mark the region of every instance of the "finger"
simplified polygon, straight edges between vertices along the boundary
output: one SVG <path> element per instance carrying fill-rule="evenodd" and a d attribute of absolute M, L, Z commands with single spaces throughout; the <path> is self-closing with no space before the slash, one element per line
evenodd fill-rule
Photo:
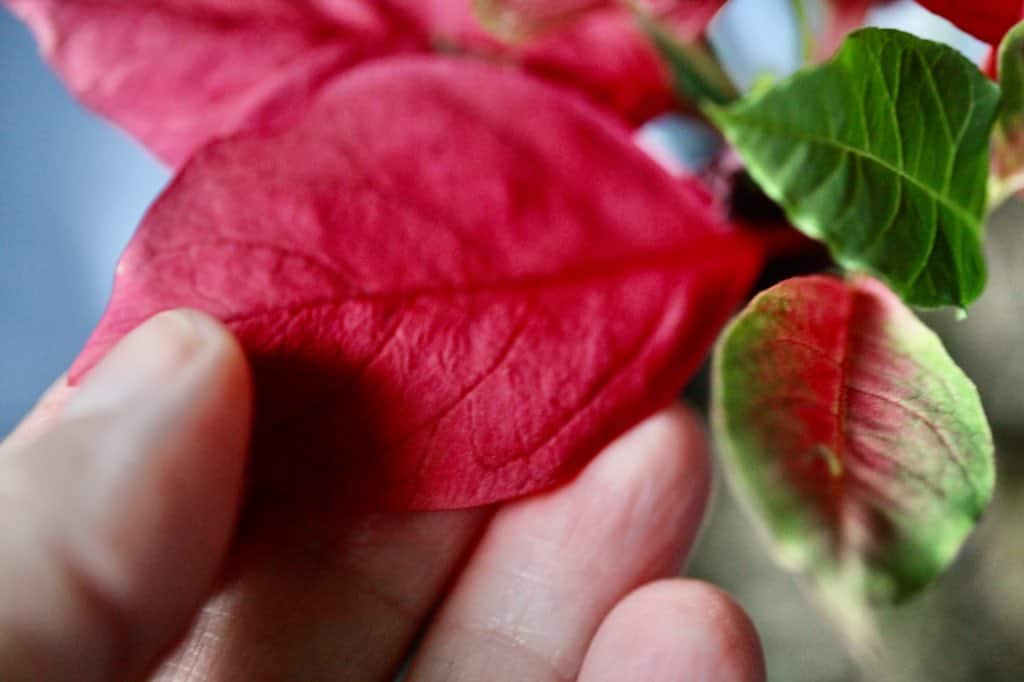
<path fill-rule="evenodd" d="M 725 593 L 705 583 L 689 580 L 673 579 L 651 583 L 634 591 L 618 604 L 602 623 L 586 655 L 578 682 L 713 682 L 762 682 L 765 678 L 764 660 L 757 634 L 749 618 Z"/>
<path fill-rule="evenodd" d="M 508 505 L 497 513 L 426 636 L 423 647 L 414 660 L 410 680 L 574 680 L 592 635 L 613 605 L 638 585 L 674 572 L 697 531 L 708 495 L 709 465 L 700 426 L 690 413 L 678 406 L 647 420 L 612 444 L 571 483 L 556 491 Z"/>
<path fill-rule="evenodd" d="M 46 391 L 36 404 L 1 444 L 6 447 L 19 443 L 24 443 L 42 432 L 53 423 L 73 391 L 68 384 L 66 375 L 62 374 Z"/>
<path fill-rule="evenodd" d="M 415 636 L 487 517 L 487 509 L 407 514 L 378 514 L 353 520 L 288 511 L 287 505 L 261 511 L 242 538 L 241 554 L 232 558 L 231 580 L 206 608 L 185 641 L 157 673 L 157 679 L 177 682 L 271 680 L 333 681 L 392 680 Z"/>
<path fill-rule="evenodd" d="M 52 428 L 33 440 L 6 446 L 0 458 L 0 680 L 74 679 L 78 680 L 131 679 L 140 677 L 184 629 L 206 594 L 229 541 L 239 501 L 249 427 L 250 392 L 248 371 L 238 345 L 220 325 L 197 312 L 162 313 L 126 337 L 88 377 Z"/>

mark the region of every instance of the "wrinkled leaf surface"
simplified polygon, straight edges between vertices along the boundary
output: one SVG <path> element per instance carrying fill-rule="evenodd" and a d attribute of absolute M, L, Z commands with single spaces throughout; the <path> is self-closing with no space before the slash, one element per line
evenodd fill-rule
<path fill-rule="evenodd" d="M 866 29 L 852 34 L 834 59 L 727 108 L 711 108 L 711 114 L 746 161 L 750 172 L 766 192 L 783 206 L 794 225 L 810 236 L 826 242 L 842 266 L 879 275 L 907 302 L 918 307 L 968 306 L 984 289 L 986 273 L 981 243 L 986 203 L 989 139 L 999 100 L 999 89 L 954 49 L 894 30 Z"/>
<path fill-rule="evenodd" d="M 310 115 L 281 136 L 249 135 L 210 145 L 193 158 L 149 212 L 120 262 L 111 304 L 71 373 L 77 381 L 122 335 L 159 310 L 186 305 L 211 312 L 236 332 L 253 363 L 257 391 L 256 478 L 261 486 L 333 486 L 338 494 L 369 504 L 403 508 L 449 508 L 483 504 L 545 488 L 564 480 L 616 435 L 669 401 L 686 381 L 757 273 L 758 249 L 723 225 L 694 182 L 672 178 L 636 147 L 622 127 L 579 98 L 506 68 L 455 59 L 383 60 L 354 70 L 330 86 Z"/>
<path fill-rule="evenodd" d="M 832 597 L 832 603 L 891 603 L 906 597 L 930 582 L 949 564 L 990 499 L 993 485 L 992 439 L 975 387 L 947 355 L 939 339 L 877 280 L 861 277 L 848 281 L 820 275 L 788 280 L 758 295 L 729 327 L 716 348 L 713 372 L 715 436 L 723 452 L 730 480 L 762 522 L 782 563 L 807 575 Z"/>

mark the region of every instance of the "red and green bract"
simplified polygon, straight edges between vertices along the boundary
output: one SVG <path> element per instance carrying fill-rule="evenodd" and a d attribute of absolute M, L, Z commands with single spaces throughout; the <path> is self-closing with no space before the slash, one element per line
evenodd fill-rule
<path fill-rule="evenodd" d="M 160 310 L 181 306 L 201 307 L 228 323 L 253 360 L 257 392 L 255 446 L 257 483 L 264 486 L 331 486 L 354 502 L 405 508 L 447 508 L 483 504 L 552 486 L 576 470 L 612 438 L 671 399 L 694 370 L 759 269 L 758 249 L 723 224 L 693 183 L 672 178 L 635 147 L 625 129 L 580 98 L 509 69 L 455 58 L 388 59 L 356 69 L 326 86 L 309 114 L 282 135 L 245 135 L 206 147 L 189 162 L 145 218 L 121 261 L 110 308 L 71 372 L 76 381 L 126 332 Z"/>
<path fill-rule="evenodd" d="M 714 422 L 731 479 L 769 531 L 783 563 L 814 578 L 839 608 L 868 601 L 889 602 L 901 600 L 930 582 L 950 562 L 989 501 L 993 489 L 992 440 L 976 389 L 944 351 L 940 340 L 880 282 L 863 276 L 846 281 L 821 275 L 788 280 L 758 295 L 724 333 L 714 357 Z"/>

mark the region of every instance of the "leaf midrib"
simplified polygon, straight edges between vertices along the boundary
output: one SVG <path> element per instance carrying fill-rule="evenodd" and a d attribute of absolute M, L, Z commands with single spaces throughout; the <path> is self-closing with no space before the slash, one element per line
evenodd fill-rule
<path fill-rule="evenodd" d="M 762 131 L 788 137 L 793 139 L 836 149 L 874 163 L 889 171 L 922 191 L 938 204 L 944 207 L 968 225 L 974 225 L 980 219 L 974 216 L 965 208 L 953 202 L 946 196 L 909 173 L 905 170 L 866 150 L 862 150 L 840 141 L 792 130 L 769 119 L 753 115 L 748 112 L 736 114 L 735 118 L 744 118 L 751 122 L 753 127 L 759 127 Z M 954 146 L 953 151 L 958 151 Z"/>
<path fill-rule="evenodd" d="M 648 274 L 682 271 L 695 274 L 723 268 L 723 262 L 732 262 L 733 255 L 721 252 L 731 242 L 737 246 L 736 237 L 726 233 L 711 233 L 688 244 L 690 248 L 681 252 L 662 252 L 641 253 L 617 262 L 585 263 L 578 267 L 550 273 L 541 273 L 488 282 L 459 283 L 380 290 L 339 290 L 324 296 L 228 315 L 221 322 L 234 323 L 282 313 L 296 313 L 309 309 L 359 303 L 381 303 L 418 300 L 428 298 L 445 300 L 465 297 L 490 296 L 498 298 L 527 295 L 531 292 L 578 286 L 601 285 Z M 165 251 L 158 256 L 174 255 Z M 332 275 L 334 270 L 325 270 L 325 274 Z M 349 284 L 342 279 L 340 284 Z M 304 254 L 293 254 L 300 258 Z"/>

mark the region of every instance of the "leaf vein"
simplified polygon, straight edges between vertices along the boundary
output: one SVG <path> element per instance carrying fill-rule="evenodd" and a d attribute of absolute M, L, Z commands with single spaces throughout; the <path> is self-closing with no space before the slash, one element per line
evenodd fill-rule
<path fill-rule="evenodd" d="M 969 224 L 975 222 L 974 217 L 964 208 L 953 202 L 934 188 L 910 174 L 905 170 L 866 150 L 858 149 L 840 141 L 821 137 L 802 131 L 796 131 L 788 128 L 784 125 L 763 117 L 757 117 L 746 114 L 753 124 L 758 125 L 766 132 L 780 135 L 803 142 L 834 148 L 877 165 L 923 191 L 931 200 L 943 206 Z"/>

